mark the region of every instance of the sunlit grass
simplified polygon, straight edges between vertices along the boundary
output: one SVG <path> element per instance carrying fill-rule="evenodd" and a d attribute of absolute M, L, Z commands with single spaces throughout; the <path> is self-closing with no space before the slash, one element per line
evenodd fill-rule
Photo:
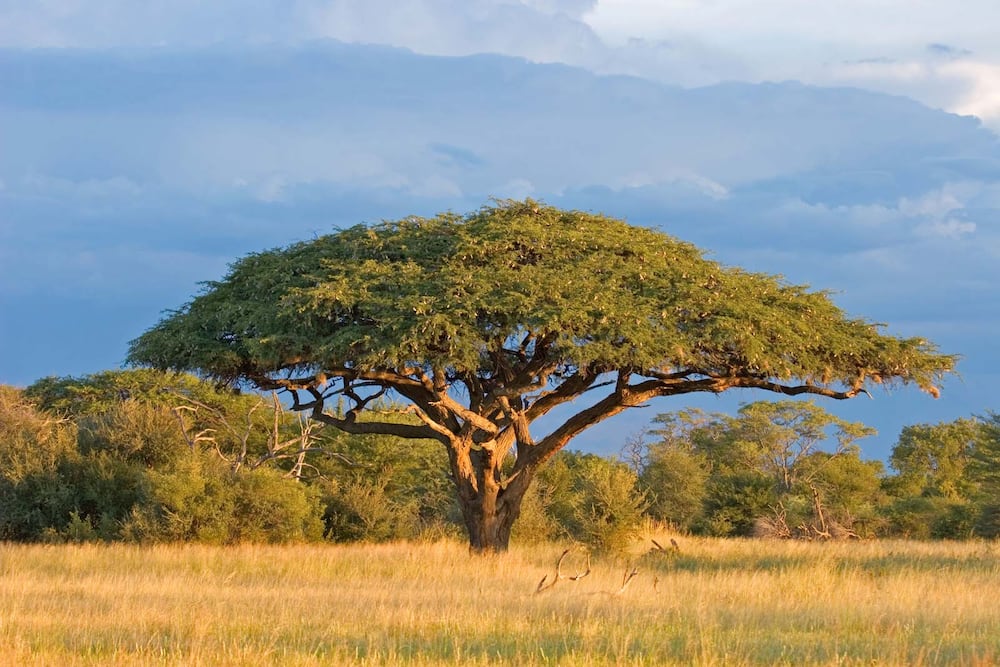
<path fill-rule="evenodd" d="M 63 546 L 0 545 L 0 665 L 148 664 L 191 665 L 460 664 L 512 664 L 879 665 L 992 664 L 1000 659 L 1000 546 L 994 543 L 857 542 L 828 544 L 677 538 L 680 549 L 642 555 L 647 541 L 630 561 L 639 573 L 620 594 L 627 559 L 594 558 L 590 575 L 575 582 L 565 580 L 538 594 L 534 592 L 543 574 L 553 575 L 561 545 L 518 548 L 500 558 L 471 557 L 460 543 L 220 547 L 95 545 Z M 563 574 L 575 574 L 586 568 L 583 553 L 573 552 L 563 566 Z"/>

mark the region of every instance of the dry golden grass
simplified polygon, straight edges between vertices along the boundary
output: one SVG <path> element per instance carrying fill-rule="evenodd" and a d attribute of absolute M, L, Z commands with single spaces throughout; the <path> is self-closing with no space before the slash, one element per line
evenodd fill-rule
<path fill-rule="evenodd" d="M 821 544 L 679 538 L 680 551 L 638 555 L 632 560 L 639 573 L 619 595 L 625 560 L 594 559 L 592 575 L 575 582 L 563 581 L 538 595 L 533 592 L 543 575 L 553 573 L 560 545 L 518 548 L 500 558 L 474 558 L 458 543 L 333 546 L 244 547 L 87 545 L 71 546 L 0 545 L 0 665 L 326 665 L 330 664 L 707 665 L 989 665 L 1000 659 L 1000 544 L 865 542 Z M 572 553 L 562 571 L 573 574 L 584 566 L 582 553 Z"/>

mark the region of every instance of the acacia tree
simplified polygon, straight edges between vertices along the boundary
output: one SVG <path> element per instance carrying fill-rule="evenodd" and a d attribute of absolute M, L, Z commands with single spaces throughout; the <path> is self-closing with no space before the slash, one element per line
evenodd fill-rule
<path fill-rule="evenodd" d="M 582 430 L 656 397 L 753 387 L 787 395 L 811 394 L 846 400 L 864 391 L 868 382 L 913 383 L 936 396 L 939 378 L 953 369 L 954 360 L 923 339 L 888 337 L 872 322 L 847 318 L 825 294 L 706 260 L 696 247 L 655 231 L 601 215 L 559 209 L 530 201 L 498 201 L 466 215 L 450 213 L 351 228 L 305 242 L 244 257 L 233 264 L 228 274 L 132 343 L 129 361 L 158 368 L 196 371 L 219 380 L 288 392 L 294 409 L 308 411 L 314 419 L 347 432 L 436 439 L 444 444 L 473 551 L 505 550 L 524 495 L 540 467 Z M 546 434 L 535 434 L 531 427 L 540 417 L 572 402 L 562 421 Z M 380 411 L 385 394 L 408 405 L 410 422 Z"/>

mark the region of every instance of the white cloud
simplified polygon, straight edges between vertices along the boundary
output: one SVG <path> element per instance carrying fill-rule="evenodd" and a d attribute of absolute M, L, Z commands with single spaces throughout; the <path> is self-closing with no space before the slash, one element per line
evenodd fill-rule
<path fill-rule="evenodd" d="M 1000 55 L 994 56 L 992 60 L 971 54 L 957 54 L 942 60 L 934 51 L 926 50 L 903 59 L 877 58 L 831 63 L 802 74 L 801 78 L 823 85 L 849 85 L 909 96 L 933 108 L 939 108 L 959 114 L 976 116 L 994 130 L 1000 130 Z"/>
<path fill-rule="evenodd" d="M 798 0 L 601 0 L 583 19 L 604 38 L 623 44 L 629 38 L 668 39 L 679 34 L 699 35 L 710 43 L 745 51 L 751 48 L 769 51 L 783 48 L 778 38 L 785 38 L 787 46 L 797 48 L 812 44 L 807 50 L 835 52 L 851 44 L 863 48 L 917 44 L 967 42 L 961 46 L 975 50 L 995 42 L 992 27 L 1000 23 L 1000 6 L 992 0 L 956 0 L 952 3 L 902 0 L 842 0 L 825 3 L 804 2 Z"/>
<path fill-rule="evenodd" d="M 958 239 L 971 234 L 975 232 L 977 228 L 976 224 L 971 222 L 954 219 L 948 219 L 944 220 L 936 220 L 921 224 L 916 227 L 916 231 L 919 235 L 929 237 L 938 237 L 952 239 Z"/>
<path fill-rule="evenodd" d="M 952 102 L 951 108 L 958 113 L 978 116 L 993 127 L 1000 128 L 1000 62 L 978 62 L 970 60 L 964 60 L 957 62 L 950 62 L 940 67 L 943 75 L 965 82 L 967 90 Z"/>
<path fill-rule="evenodd" d="M 309 23 L 318 35 L 348 42 L 389 44 L 408 48 L 420 53 L 436 55 L 467 55 L 477 53 L 498 53 L 523 57 L 537 62 L 570 62 L 576 64 L 589 64 L 602 58 L 603 44 L 586 24 L 574 18 L 585 10 L 588 3 L 567 1 L 529 2 L 486 0 L 415 0 L 408 2 L 393 0 L 337 0 L 330 2 L 314 2 L 308 9 Z"/>
<path fill-rule="evenodd" d="M 798 0 L 715 0 L 708 2 L 689 0 L 603 0 L 583 19 L 608 43 L 618 46 L 612 68 L 685 84 L 710 83 L 730 79 L 756 81 L 794 79 L 821 85 L 854 85 L 911 97 L 931 106 L 978 117 L 995 129 L 1000 129 L 1000 46 L 989 26 L 1000 25 L 1000 4 L 989 0 L 962 0 L 953 3 L 853 0 L 830 3 L 805 3 Z M 652 67 L 637 64 L 638 44 L 658 45 Z M 692 60 L 700 64 L 679 76 L 672 64 Z"/>
<path fill-rule="evenodd" d="M 530 180 L 523 178 L 515 178 L 495 188 L 495 196 L 502 198 L 523 199 L 536 194 L 536 189 L 534 185 Z"/>
<path fill-rule="evenodd" d="M 688 189 L 716 200 L 725 199 L 729 196 L 729 190 L 722 184 L 710 178 L 691 169 L 677 168 L 668 168 L 659 173 L 652 173 L 645 171 L 634 172 L 619 181 L 618 188 L 638 188 L 648 186 L 677 186 L 683 189 Z"/>
<path fill-rule="evenodd" d="M 963 208 L 963 204 L 953 192 L 942 189 L 924 195 L 916 199 L 904 198 L 900 200 L 898 208 L 900 213 L 908 217 L 922 216 L 937 217 L 945 216 L 953 211 Z"/>
<path fill-rule="evenodd" d="M 551 14 L 564 14 L 575 18 L 579 18 L 591 11 L 597 6 L 599 0 L 524 0 L 524 4 L 534 9 Z"/>
<path fill-rule="evenodd" d="M 419 197 L 434 198 L 450 198 L 457 199 L 462 197 L 463 193 L 461 188 L 457 183 L 450 179 L 438 174 L 428 174 L 427 176 L 415 180 L 415 182 L 408 184 L 407 190 L 412 194 Z"/>

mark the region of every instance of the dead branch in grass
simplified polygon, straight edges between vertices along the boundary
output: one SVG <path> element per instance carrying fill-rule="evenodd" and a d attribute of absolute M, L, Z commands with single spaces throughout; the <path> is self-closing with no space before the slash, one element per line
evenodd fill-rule
<path fill-rule="evenodd" d="M 587 551 L 586 571 L 573 575 L 567 575 L 562 573 L 561 568 L 564 561 L 572 549 L 565 549 L 562 553 L 557 562 L 555 578 L 548 582 L 548 575 L 543 576 L 536 589 L 535 594 L 540 593 L 553 587 L 561 580 L 577 581 L 587 576 L 591 573 L 591 555 Z"/>

